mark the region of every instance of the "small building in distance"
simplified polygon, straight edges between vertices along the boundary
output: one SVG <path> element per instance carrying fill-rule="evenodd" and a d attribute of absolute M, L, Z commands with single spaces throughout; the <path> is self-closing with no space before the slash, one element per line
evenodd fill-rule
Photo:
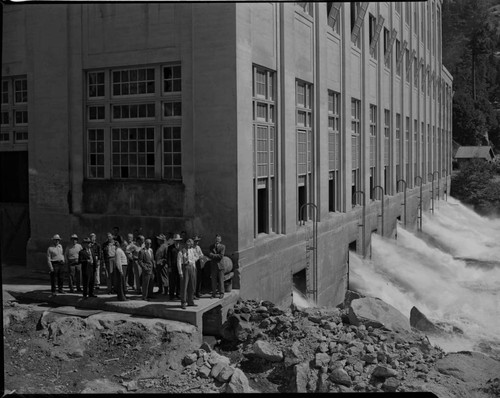
<path fill-rule="evenodd" d="M 495 154 L 490 146 L 460 146 L 455 155 L 454 162 L 459 169 L 462 164 L 469 161 L 473 159 L 483 159 L 488 162 L 492 162 L 495 158 Z"/>

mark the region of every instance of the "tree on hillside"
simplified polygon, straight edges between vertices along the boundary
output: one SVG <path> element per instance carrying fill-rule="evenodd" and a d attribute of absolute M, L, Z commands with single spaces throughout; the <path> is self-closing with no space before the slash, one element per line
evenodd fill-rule
<path fill-rule="evenodd" d="M 493 163 L 489 163 L 481 159 L 473 159 L 461 165 L 460 170 L 452 176 L 451 185 L 451 195 L 456 198 L 465 203 L 473 206 L 478 211 L 482 213 L 490 213 L 500 211 L 500 182 L 498 178 L 498 166 Z"/>
<path fill-rule="evenodd" d="M 492 5 L 500 4 L 500 0 L 445 0 L 443 4 L 443 63 L 453 75 L 455 95 L 453 101 L 453 137 L 460 145 L 482 145 L 491 143 L 500 149 L 499 115 L 497 110 L 500 99 L 500 59 L 497 55 L 500 50 L 500 40 L 498 23 L 490 17 Z"/>

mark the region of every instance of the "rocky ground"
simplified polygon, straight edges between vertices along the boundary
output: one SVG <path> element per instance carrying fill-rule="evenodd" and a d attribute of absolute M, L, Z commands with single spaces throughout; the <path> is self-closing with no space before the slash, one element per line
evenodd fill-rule
<path fill-rule="evenodd" d="M 168 393 L 233 392 L 387 392 L 430 391 L 441 397 L 492 397 L 500 395 L 500 362 L 478 353 L 465 352 L 448 354 L 430 344 L 424 333 L 415 330 L 381 303 L 373 300 L 363 307 L 354 302 L 345 309 L 279 309 L 269 302 L 250 301 L 239 301 L 230 314 L 222 330 L 222 340 L 203 339 L 194 327 L 179 322 L 133 317 L 125 314 L 101 313 L 84 317 L 56 314 L 44 305 L 24 304 L 13 301 L 4 302 L 4 366 L 6 392 L 29 393 L 163 392 Z M 362 312 L 368 309 L 378 314 L 378 320 L 371 319 Z"/>

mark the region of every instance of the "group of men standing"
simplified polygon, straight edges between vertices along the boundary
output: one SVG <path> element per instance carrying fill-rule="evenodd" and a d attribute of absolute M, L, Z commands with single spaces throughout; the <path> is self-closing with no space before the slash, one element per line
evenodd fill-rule
<path fill-rule="evenodd" d="M 201 297 L 202 271 L 206 262 L 210 260 L 211 297 L 215 298 L 219 287 L 218 298 L 224 298 L 224 270 L 223 261 L 225 249 L 220 235 L 216 235 L 215 241 L 210 247 L 206 257 L 199 245 L 201 238 L 197 235 L 185 241 L 179 234 L 174 234 L 172 238 L 167 240 L 166 235 L 160 234 L 157 238 L 159 246 L 155 254 L 152 248 L 152 240 L 141 235 L 128 234 L 126 242 L 119 233 L 119 229 L 115 227 L 112 233 L 107 233 L 107 240 L 101 245 L 96 240 L 96 234 L 92 233 L 79 244 L 79 237 L 75 234 L 71 235 L 71 243 L 63 250 L 58 233 L 52 237 L 53 242 L 47 251 L 47 259 L 51 280 L 51 291 L 55 296 L 57 283 L 57 292 L 64 293 L 63 286 L 64 273 L 69 272 L 69 292 L 82 292 L 84 298 L 97 297 L 94 292 L 100 288 L 101 276 L 106 278 L 107 294 L 116 293 L 118 301 L 126 301 L 127 284 L 146 301 L 153 299 L 153 294 L 168 296 L 170 300 L 180 299 L 182 308 L 196 305 L 193 301 Z M 159 291 L 153 292 L 155 280 Z"/>

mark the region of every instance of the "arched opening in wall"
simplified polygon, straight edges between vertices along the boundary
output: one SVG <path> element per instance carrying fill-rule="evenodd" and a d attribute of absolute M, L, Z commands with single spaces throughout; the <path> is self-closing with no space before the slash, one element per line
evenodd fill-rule
<path fill-rule="evenodd" d="M 307 294 L 307 284 L 306 273 L 306 269 L 303 269 L 298 272 L 293 274 L 293 285 L 297 291 L 298 290 L 302 295 L 306 296 Z"/>
<path fill-rule="evenodd" d="M 378 233 L 378 228 L 376 228 L 371 231 L 370 243 L 369 250 L 369 257 L 371 260 L 372 256 L 372 239 L 373 235 Z"/>

